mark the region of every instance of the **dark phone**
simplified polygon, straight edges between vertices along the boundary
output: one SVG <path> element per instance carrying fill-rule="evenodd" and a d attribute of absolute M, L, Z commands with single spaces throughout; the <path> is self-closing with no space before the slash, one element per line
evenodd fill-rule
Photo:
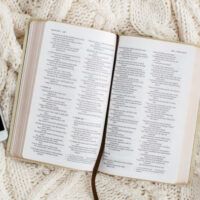
<path fill-rule="evenodd" d="M 0 131 L 5 130 L 2 119 L 2 116 L 0 114 Z"/>

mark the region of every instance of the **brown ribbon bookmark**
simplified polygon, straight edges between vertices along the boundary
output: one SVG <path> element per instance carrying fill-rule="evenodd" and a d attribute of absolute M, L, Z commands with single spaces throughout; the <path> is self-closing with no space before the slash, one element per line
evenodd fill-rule
<path fill-rule="evenodd" d="M 96 177 L 102 156 L 104 151 L 106 138 L 106 134 L 108 118 L 109 111 L 110 105 L 111 93 L 113 81 L 115 68 L 116 61 L 117 55 L 118 44 L 119 40 L 119 36 L 117 34 L 116 43 L 115 54 L 114 59 L 113 70 L 111 79 L 110 90 L 108 99 L 108 103 L 106 115 L 104 128 L 99 152 L 93 169 L 92 174 L 91 183 L 92 189 L 94 200 L 99 200 L 98 195 L 96 188 L 96 182 L 95 184 Z"/>

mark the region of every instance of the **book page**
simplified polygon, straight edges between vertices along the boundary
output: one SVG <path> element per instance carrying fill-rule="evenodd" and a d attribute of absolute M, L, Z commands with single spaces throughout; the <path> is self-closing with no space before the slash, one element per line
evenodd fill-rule
<path fill-rule="evenodd" d="M 104 126 L 106 112 L 115 51 L 116 35 L 111 33 L 69 25 L 53 22 L 47 22 L 45 26 L 37 72 L 29 115 L 23 152 L 23 157 L 29 159 L 82 170 L 92 170 L 95 161 L 98 153 Z"/>
<path fill-rule="evenodd" d="M 100 170 L 107 173 L 135 178 L 164 182 L 175 183 L 179 172 L 179 165 L 181 161 L 181 153 L 185 150 L 182 145 L 185 137 L 185 128 L 188 122 L 187 115 L 191 98 L 190 93 L 192 86 L 192 82 L 197 48 L 192 46 L 167 42 L 148 39 L 122 36 L 120 38 L 114 75 L 114 80 L 112 89 L 106 140 L 106 145 L 105 150 L 101 164 Z M 200 91 L 196 91 L 198 97 L 194 96 L 197 105 Z M 196 120 L 191 121 L 191 127 L 195 127 Z M 191 141 L 193 141 L 194 136 L 194 132 L 191 132 Z M 189 148 L 191 152 L 193 142 L 191 142 Z M 196 115 L 196 109 L 192 115 Z"/>

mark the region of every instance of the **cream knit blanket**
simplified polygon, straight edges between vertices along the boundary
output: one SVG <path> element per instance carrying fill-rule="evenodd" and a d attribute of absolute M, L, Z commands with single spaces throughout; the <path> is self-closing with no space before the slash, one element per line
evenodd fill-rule
<path fill-rule="evenodd" d="M 141 35 L 160 39 L 164 39 L 189 43 L 200 45 L 200 0 L 92 0 L 0 0 L 0 101 L 8 128 L 10 122 L 17 75 L 21 60 L 22 48 L 21 46 L 23 41 L 25 25 L 31 17 L 45 19 L 50 19 L 83 26 L 106 30 L 120 34 L 129 35 Z M 0 200 L 63 200 L 73 200 L 75 199 L 88 200 L 92 199 L 92 195 L 90 185 L 91 174 L 86 172 L 79 172 L 71 170 L 35 164 L 30 164 L 14 160 L 5 156 L 5 147 L 1 142 L 0 147 Z M 194 165 L 192 172 L 190 183 L 184 186 L 175 186 L 164 184 L 140 181 L 131 179 L 100 174 L 97 176 L 97 187 L 100 199 L 105 200 L 200 200 L 200 134 L 198 134 L 197 141 L 198 145 L 194 153 Z"/>

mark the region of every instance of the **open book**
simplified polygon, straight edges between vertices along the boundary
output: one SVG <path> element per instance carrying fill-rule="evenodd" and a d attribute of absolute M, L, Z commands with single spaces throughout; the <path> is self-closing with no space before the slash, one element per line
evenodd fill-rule
<path fill-rule="evenodd" d="M 19 85 L 17 91 L 8 146 L 9 155 L 19 158 L 47 163 L 80 170 L 92 171 L 99 151 L 103 133 L 106 123 L 106 141 L 103 156 L 100 164 L 99 171 L 109 174 L 169 183 L 184 183 L 188 182 L 192 153 L 200 92 L 200 49 L 194 46 L 137 37 L 119 36 L 108 32 L 65 24 L 56 22 L 32 21 L 29 26 L 28 34 L 26 38 L 24 60 L 19 77 Z"/>

